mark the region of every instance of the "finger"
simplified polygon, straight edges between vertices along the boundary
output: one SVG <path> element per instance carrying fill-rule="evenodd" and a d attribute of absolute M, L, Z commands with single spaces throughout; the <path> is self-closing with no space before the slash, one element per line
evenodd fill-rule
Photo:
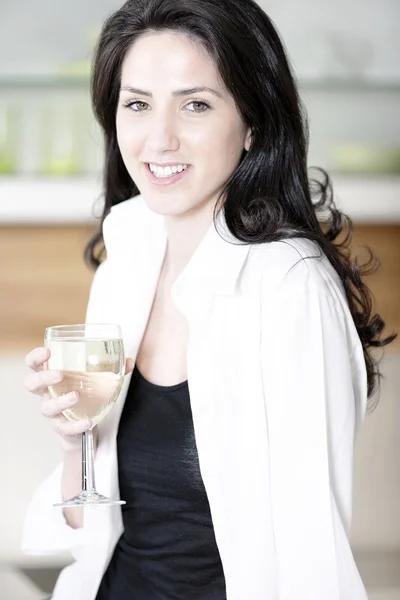
<path fill-rule="evenodd" d="M 54 418 L 58 415 L 63 411 L 73 406 L 79 401 L 79 396 L 76 392 L 72 392 L 61 396 L 56 399 L 45 399 L 41 404 L 41 413 L 46 417 Z"/>
<path fill-rule="evenodd" d="M 25 364 L 30 368 L 35 371 L 40 371 L 43 369 L 43 365 L 50 357 L 51 353 L 49 348 L 38 347 L 40 348 L 36 348 L 26 355 L 25 360 Z"/>
<path fill-rule="evenodd" d="M 130 358 L 129 357 L 126 361 L 126 365 L 125 372 L 126 375 L 133 371 L 135 364 L 134 360 Z"/>
<path fill-rule="evenodd" d="M 54 370 L 51 371 L 44 370 L 33 373 L 30 373 L 25 379 L 24 385 L 27 390 L 35 394 L 41 395 L 46 392 L 48 387 L 55 384 L 60 383 L 63 379 L 63 372 Z"/>
<path fill-rule="evenodd" d="M 68 437 L 77 436 L 88 430 L 92 424 L 90 419 L 86 420 L 82 420 L 75 422 L 71 422 L 65 419 L 53 419 L 53 426 L 56 432 L 60 435 L 64 437 Z"/>

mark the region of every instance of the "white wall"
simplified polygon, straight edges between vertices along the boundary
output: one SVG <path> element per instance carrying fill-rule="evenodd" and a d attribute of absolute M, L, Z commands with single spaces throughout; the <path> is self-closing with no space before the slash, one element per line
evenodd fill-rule
<path fill-rule="evenodd" d="M 312 0 L 260 0 L 260 4 L 273 20 L 281 33 L 299 74 L 312 76 L 325 73 L 340 74 L 349 69 L 349 64 L 343 65 L 340 59 L 345 47 L 350 45 L 361 53 L 360 70 L 370 76 L 380 78 L 400 78 L 400 37 L 397 32 L 400 21 L 400 2 L 395 0 Z M 65 60 L 79 60 L 88 56 L 89 45 L 88 36 L 91 30 L 98 27 L 106 16 L 122 4 L 122 0 L 70 0 L 66 2 L 59 0 L 2 0 L 0 4 L 0 74 L 20 72 L 24 73 L 54 70 Z"/>
<path fill-rule="evenodd" d="M 0 439 L 0 455 L 1 459 L 0 476 L 1 487 L 0 496 L 0 564 L 4 562 L 21 562 L 20 544 L 23 518 L 31 495 L 37 486 L 57 464 L 61 458 L 58 437 L 41 414 L 39 410 L 40 399 L 26 391 L 23 386 L 28 369 L 24 366 L 24 355 L 11 355 L 9 356 L 0 356 L 0 401 L 2 408 L 2 423 Z M 27 562 L 24 556 L 22 562 Z"/>
<path fill-rule="evenodd" d="M 354 470 L 354 488 L 353 541 L 354 547 L 361 549 L 391 550 L 400 549 L 400 437 L 399 433 L 400 415 L 400 353 L 387 350 L 382 366 L 383 378 L 380 401 L 375 411 L 366 418 L 356 446 Z"/>
<path fill-rule="evenodd" d="M 343 62 L 345 51 L 353 56 L 355 60 L 360 55 L 356 63 L 359 67 L 360 74 L 377 79 L 400 79 L 400 64 L 398 58 L 400 54 L 400 38 L 399 34 L 400 12 L 400 2 L 396 0 L 321 0 L 285 0 L 277 1 L 261 0 L 259 3 L 274 21 L 285 42 L 297 72 L 303 76 L 317 76 L 326 73 L 340 76 L 350 72 L 350 60 Z"/>

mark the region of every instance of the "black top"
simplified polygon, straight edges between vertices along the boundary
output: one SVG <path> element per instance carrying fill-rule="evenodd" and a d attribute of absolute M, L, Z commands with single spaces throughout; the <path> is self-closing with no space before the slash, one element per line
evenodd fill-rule
<path fill-rule="evenodd" d="M 226 600 L 225 581 L 221 562 L 215 539 L 209 504 L 200 472 L 187 381 L 171 386 L 160 386 L 149 383 L 135 367 L 122 414 L 117 439 L 120 495 L 127 504 L 122 506 L 124 531 L 116 546 L 113 556 L 102 580 L 96 600 Z"/>

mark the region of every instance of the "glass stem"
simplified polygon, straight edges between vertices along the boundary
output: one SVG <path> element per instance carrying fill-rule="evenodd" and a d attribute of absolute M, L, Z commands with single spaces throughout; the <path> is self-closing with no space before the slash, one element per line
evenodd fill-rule
<path fill-rule="evenodd" d="M 93 435 L 92 429 L 88 429 L 87 431 L 83 432 L 82 437 L 82 490 L 86 492 L 95 492 L 94 458 Z"/>

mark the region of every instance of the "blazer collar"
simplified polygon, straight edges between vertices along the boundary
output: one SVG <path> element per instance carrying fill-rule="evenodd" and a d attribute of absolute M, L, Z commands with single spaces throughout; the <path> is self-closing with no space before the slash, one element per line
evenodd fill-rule
<path fill-rule="evenodd" d="M 150 210 L 143 197 L 139 195 L 113 207 L 103 224 L 103 232 L 108 259 L 117 261 L 122 266 L 135 264 L 144 275 L 160 269 L 164 259 L 167 245 L 167 237 L 164 225 L 164 217 Z M 251 246 L 241 242 L 234 237 L 228 229 L 222 209 L 216 220 L 216 225 L 212 223 L 187 265 L 177 279 L 174 285 L 184 291 L 202 291 L 220 294 L 233 294 L 240 274 Z"/>

